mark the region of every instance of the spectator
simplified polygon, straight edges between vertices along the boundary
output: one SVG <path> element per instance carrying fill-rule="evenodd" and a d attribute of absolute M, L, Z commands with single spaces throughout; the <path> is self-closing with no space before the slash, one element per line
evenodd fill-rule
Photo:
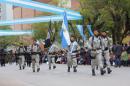
<path fill-rule="evenodd" d="M 121 64 L 124 66 L 128 66 L 128 55 L 125 49 L 123 49 L 123 51 L 121 55 Z"/>
<path fill-rule="evenodd" d="M 115 48 L 114 50 L 115 58 L 115 67 L 120 67 L 121 65 L 121 56 L 122 50 L 122 46 L 118 43 Z"/>
<path fill-rule="evenodd" d="M 130 65 L 130 43 L 129 41 L 129 47 L 128 45 L 126 52 L 127 50 L 128 56 L 128 65 Z"/>

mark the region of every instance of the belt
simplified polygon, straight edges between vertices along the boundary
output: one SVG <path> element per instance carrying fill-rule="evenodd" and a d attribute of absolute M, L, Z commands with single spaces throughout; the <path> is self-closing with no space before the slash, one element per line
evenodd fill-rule
<path fill-rule="evenodd" d="M 34 55 L 40 54 L 40 52 L 32 52 L 33 56 Z"/>
<path fill-rule="evenodd" d="M 92 51 L 101 50 L 101 48 L 95 48 L 97 49 L 92 49 Z"/>
<path fill-rule="evenodd" d="M 101 50 L 101 48 L 97 48 L 96 50 Z"/>

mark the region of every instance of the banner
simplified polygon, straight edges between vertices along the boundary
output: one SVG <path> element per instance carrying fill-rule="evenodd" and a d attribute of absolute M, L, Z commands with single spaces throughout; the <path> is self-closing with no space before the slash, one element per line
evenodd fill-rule
<path fill-rule="evenodd" d="M 67 48 L 68 46 L 68 44 L 69 46 L 71 42 L 70 41 L 70 37 L 68 29 L 68 22 L 66 14 L 66 12 L 64 12 L 64 16 L 62 26 L 61 32 L 62 44 L 62 48 Z"/>
<path fill-rule="evenodd" d="M 79 32 L 82 37 L 82 38 L 85 42 L 86 38 L 86 37 L 83 31 L 83 25 L 76 25 Z"/>
<path fill-rule="evenodd" d="M 87 25 L 87 26 L 90 36 L 94 36 L 93 32 L 92 31 L 92 25 Z"/>
<path fill-rule="evenodd" d="M 23 35 L 32 35 L 33 33 L 33 31 L 27 30 L 21 30 L 23 31 L 17 30 L 0 30 L 0 36 L 10 36 Z"/>

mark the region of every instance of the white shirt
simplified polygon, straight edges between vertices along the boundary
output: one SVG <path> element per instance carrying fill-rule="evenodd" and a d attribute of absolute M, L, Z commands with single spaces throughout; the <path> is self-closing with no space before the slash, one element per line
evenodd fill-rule
<path fill-rule="evenodd" d="M 34 52 L 38 52 L 39 48 L 37 45 L 33 45 L 32 48 L 33 53 Z"/>
<path fill-rule="evenodd" d="M 70 53 L 72 53 L 72 52 L 77 50 L 78 48 L 78 43 L 75 41 L 71 43 L 70 46 Z"/>
<path fill-rule="evenodd" d="M 110 38 L 108 37 L 103 37 L 101 38 L 102 46 L 102 50 L 105 50 L 106 47 L 111 48 L 112 44 L 112 42 Z"/>
<path fill-rule="evenodd" d="M 22 53 L 24 52 L 24 47 L 19 47 L 19 52 Z"/>
<path fill-rule="evenodd" d="M 93 38 L 94 37 L 90 37 L 89 42 L 89 48 L 92 49 L 93 48 L 94 49 L 101 48 L 101 41 L 100 37 L 93 36 L 95 37 Z"/>

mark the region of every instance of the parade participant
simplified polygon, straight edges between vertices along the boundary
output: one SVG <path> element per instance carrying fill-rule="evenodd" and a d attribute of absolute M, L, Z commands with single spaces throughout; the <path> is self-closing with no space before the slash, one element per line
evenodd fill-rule
<path fill-rule="evenodd" d="M 69 45 L 68 47 L 67 60 L 68 72 L 70 72 L 70 68 L 73 67 L 73 72 L 77 72 L 77 68 L 76 70 L 77 66 L 77 61 L 76 54 L 78 49 L 80 48 L 78 44 L 72 35 L 70 39 L 71 41 L 70 47 Z"/>
<path fill-rule="evenodd" d="M 110 52 L 112 48 L 112 41 L 110 37 L 108 37 L 106 32 L 104 30 L 101 34 L 101 43 L 103 55 L 105 63 L 105 65 L 107 68 L 107 72 L 109 75 L 112 71 L 110 68 Z"/>
<path fill-rule="evenodd" d="M 55 62 L 55 58 L 57 51 L 58 53 L 59 47 L 57 46 L 57 42 L 55 41 L 51 46 L 48 51 L 48 55 L 47 56 L 48 58 L 49 70 L 51 70 L 51 63 L 53 65 L 53 69 L 57 68 L 56 67 Z"/>
<path fill-rule="evenodd" d="M 18 48 L 19 47 L 15 48 L 14 55 L 15 53 L 15 57 L 16 65 L 20 64 L 19 63 L 19 57 L 18 52 Z"/>
<path fill-rule="evenodd" d="M 40 40 L 39 45 L 41 51 L 40 58 L 40 64 L 42 64 L 43 63 L 46 50 L 45 45 L 45 41 L 44 40 Z"/>
<path fill-rule="evenodd" d="M 32 47 L 28 46 L 26 48 L 26 54 L 27 66 L 30 67 L 31 67 L 31 58 L 32 60 L 31 55 L 31 48 Z"/>
<path fill-rule="evenodd" d="M 37 68 L 37 72 L 41 71 L 40 70 L 40 66 L 39 63 L 40 59 L 39 52 L 40 52 L 40 48 L 36 41 L 36 40 L 33 41 L 32 50 L 32 68 L 34 73 L 35 71 L 36 66 Z"/>
<path fill-rule="evenodd" d="M 0 60 L 1 66 L 5 66 L 5 53 L 4 49 L 1 49 L 0 52 Z"/>
<path fill-rule="evenodd" d="M 92 71 L 92 75 L 95 76 L 96 75 L 95 73 L 95 69 L 97 66 L 101 69 L 100 70 L 101 75 L 104 75 L 106 71 L 103 69 L 103 63 L 102 59 L 103 61 L 102 53 L 101 44 L 101 40 L 99 35 L 99 31 L 95 29 L 94 32 L 94 36 L 90 37 L 89 41 L 90 47 L 88 47 L 92 50 L 90 51 L 91 57 L 91 63 Z"/>
<path fill-rule="evenodd" d="M 24 54 L 25 50 L 22 42 L 21 45 L 20 45 L 18 50 L 19 56 L 19 66 L 20 70 L 24 69 L 25 67 L 25 58 Z"/>

